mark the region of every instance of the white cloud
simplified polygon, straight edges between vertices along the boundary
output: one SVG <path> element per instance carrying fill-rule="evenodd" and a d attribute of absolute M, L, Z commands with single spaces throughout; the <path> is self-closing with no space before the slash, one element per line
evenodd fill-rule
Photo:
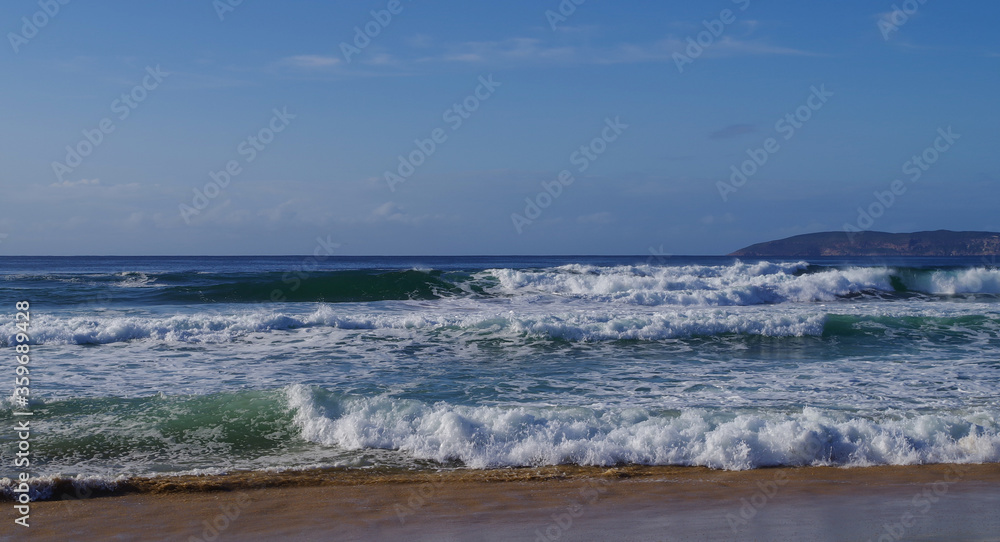
<path fill-rule="evenodd" d="M 92 185 L 96 185 L 100 184 L 100 180 L 96 178 L 92 179 L 81 179 L 77 181 L 64 181 L 60 183 L 54 183 L 49 186 L 56 187 L 71 187 Z"/>
<path fill-rule="evenodd" d="M 297 55 L 282 59 L 282 63 L 294 67 L 302 69 L 323 69 L 332 67 L 341 64 L 342 60 L 340 57 L 317 55 Z"/>
<path fill-rule="evenodd" d="M 394 202 L 390 201 L 379 206 L 372 211 L 372 217 L 377 220 L 394 220 L 399 221 L 405 218 L 402 208 Z"/>
<path fill-rule="evenodd" d="M 375 68 L 404 68 L 413 64 L 444 63 L 487 63 L 504 65 L 547 64 L 611 64 L 673 62 L 673 53 L 683 53 L 689 45 L 685 38 L 671 35 L 657 41 L 642 44 L 626 43 L 604 46 L 593 46 L 576 39 L 577 44 L 554 44 L 544 39 L 528 37 L 516 37 L 492 41 L 472 41 L 432 46 L 433 42 L 425 36 L 418 38 L 420 53 L 409 57 L 396 57 L 386 54 L 370 54 L 360 63 Z M 764 40 L 727 36 L 723 36 L 705 50 L 704 57 L 756 56 L 767 55 L 790 56 L 821 56 L 813 52 L 771 44 Z M 304 70 L 321 70 L 337 67 L 343 69 L 347 67 L 338 57 L 317 55 L 299 55 L 282 59 L 281 64 Z M 742 25 L 745 29 L 744 35 L 752 33 L 756 23 L 749 21 Z M 375 75 L 375 73 L 357 72 L 353 75 Z M 436 49 L 436 53 L 428 54 L 430 49 Z"/>
<path fill-rule="evenodd" d="M 448 53 L 435 57 L 426 57 L 422 60 L 459 61 L 465 62 L 478 61 L 483 62 L 487 61 L 508 62 L 517 61 L 538 63 L 605 64 L 656 62 L 673 62 L 673 53 L 683 53 L 689 45 L 685 39 L 673 35 L 651 43 L 641 44 L 625 43 L 607 47 L 561 45 L 554 46 L 535 38 L 512 38 L 500 41 L 467 42 L 449 47 Z M 724 36 L 705 49 L 704 56 L 709 57 L 768 55 L 797 56 L 819 56 L 808 51 L 773 45 L 762 40 L 753 40 Z"/>
<path fill-rule="evenodd" d="M 434 215 L 430 214 L 416 215 L 407 213 L 404 208 L 391 201 L 382 204 L 375 208 L 366 220 L 366 222 L 390 222 L 414 225 L 423 223 L 432 220 L 441 220 L 445 218 L 443 215 Z"/>

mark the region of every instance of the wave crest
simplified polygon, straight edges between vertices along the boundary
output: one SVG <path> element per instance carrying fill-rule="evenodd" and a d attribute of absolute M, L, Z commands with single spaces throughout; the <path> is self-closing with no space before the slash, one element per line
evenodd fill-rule
<path fill-rule="evenodd" d="M 701 466 L 731 470 L 778 466 L 857 466 L 995 462 L 1000 460 L 1000 430 L 995 413 L 982 412 L 959 415 L 896 415 L 889 413 L 880 418 L 867 418 L 807 407 L 797 414 L 755 413 L 731 414 L 692 409 L 676 414 L 658 414 L 644 409 L 596 410 L 586 408 L 465 406 L 442 403 L 432 404 L 388 397 L 347 397 L 299 385 L 288 388 L 289 405 L 296 410 L 295 421 L 307 441 L 354 450 L 373 448 L 398 450 L 419 458 L 477 468 L 570 464 L 589 465 L 635 464 Z"/>
<path fill-rule="evenodd" d="M 33 322 L 32 344 L 106 344 L 143 340 L 177 343 L 222 343 L 234 341 L 255 333 L 287 331 L 319 327 L 349 330 L 406 330 L 416 333 L 443 335 L 456 339 L 481 339 L 487 336 L 515 338 L 524 336 L 573 341 L 652 340 L 728 334 L 775 336 L 822 335 L 826 318 L 824 313 L 780 313 L 737 311 L 724 309 L 688 309 L 647 312 L 605 310 L 542 312 L 487 311 L 475 310 L 460 314 L 432 310 L 407 313 L 391 313 L 344 311 L 336 305 L 323 305 L 310 314 L 289 314 L 266 310 L 247 311 L 229 315 L 202 313 L 172 316 L 137 316 L 77 317 L 61 318 L 41 314 Z M 14 344 L 16 329 L 11 328 L 8 335 L 0 338 L 0 343 Z"/>

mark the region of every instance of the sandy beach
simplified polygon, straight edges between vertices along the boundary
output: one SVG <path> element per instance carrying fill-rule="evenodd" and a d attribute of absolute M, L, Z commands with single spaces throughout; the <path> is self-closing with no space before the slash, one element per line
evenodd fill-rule
<path fill-rule="evenodd" d="M 599 468 L 557 467 L 435 473 L 343 471 L 319 471 L 277 474 L 243 473 L 219 477 L 183 477 L 133 481 L 122 486 L 123 495 L 33 503 L 29 528 L 15 527 L 6 520 L 0 538 L 4 540 L 374 540 L 880 540 L 1000 540 L 1000 464 L 898 467 L 763 469 L 737 472 L 692 468 L 648 467 Z"/>

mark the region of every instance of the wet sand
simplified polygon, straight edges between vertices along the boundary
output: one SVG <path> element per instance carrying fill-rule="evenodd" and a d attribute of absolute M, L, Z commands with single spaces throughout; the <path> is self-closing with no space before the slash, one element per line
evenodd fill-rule
<path fill-rule="evenodd" d="M 319 471 L 280 474 L 244 473 L 218 477 L 191 477 L 132 481 L 121 488 L 123 495 L 33 503 L 29 528 L 14 526 L 11 512 L 0 529 L 1 540 L 516 540 L 900 540 L 923 539 L 960 540 L 1000 540 L 1000 464 L 981 465 L 938 465 L 907 467 L 764 469 L 743 472 L 717 471 L 702 468 L 630 467 L 611 469 L 564 467 L 438 473 L 426 472 Z"/>

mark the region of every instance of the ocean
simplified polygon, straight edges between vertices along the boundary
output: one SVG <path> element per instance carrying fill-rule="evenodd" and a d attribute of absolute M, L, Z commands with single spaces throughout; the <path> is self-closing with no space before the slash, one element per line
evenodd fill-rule
<path fill-rule="evenodd" d="M 321 260 L 297 257 L 1 257 L 0 262 L 0 381 L 6 382 L 0 412 L 0 489 L 10 494 L 18 445 L 14 397 L 16 302 L 30 301 L 31 474 L 40 499 L 51 481 L 66 477 L 98 483 L 129 477 L 321 468 L 477 469 L 548 465 L 686 465 L 735 470 L 804 465 L 857 466 L 1000 462 L 1000 269 L 978 258 L 904 259 L 739 260 L 728 257 L 332 257 Z"/>

